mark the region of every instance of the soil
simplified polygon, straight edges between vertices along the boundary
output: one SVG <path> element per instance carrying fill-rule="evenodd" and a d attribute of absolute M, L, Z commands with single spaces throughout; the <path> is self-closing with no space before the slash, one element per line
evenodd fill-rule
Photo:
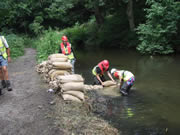
<path fill-rule="evenodd" d="M 48 86 L 43 82 L 41 78 L 35 70 L 36 61 L 35 56 L 36 58 L 36 50 L 28 48 L 25 51 L 25 55 L 10 63 L 8 67 L 9 74 L 9 78 L 13 87 L 13 91 L 10 92 L 5 89 L 2 90 L 4 94 L 0 96 L 0 135 L 57 135 L 64 134 L 55 124 L 54 119 L 51 115 L 54 111 L 54 106 L 49 103 L 54 99 L 54 95 L 47 92 Z"/>

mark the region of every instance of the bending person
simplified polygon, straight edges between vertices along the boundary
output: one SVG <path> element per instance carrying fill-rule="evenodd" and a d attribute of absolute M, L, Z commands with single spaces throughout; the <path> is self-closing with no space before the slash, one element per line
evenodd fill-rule
<path fill-rule="evenodd" d="M 92 73 L 94 76 L 94 84 L 100 85 L 104 86 L 103 82 L 106 81 L 104 75 L 104 73 L 108 73 L 107 74 L 112 81 L 115 82 L 111 75 L 109 71 L 109 61 L 108 60 L 104 60 L 97 64 L 94 68 L 93 67 Z"/>
<path fill-rule="evenodd" d="M 112 70 L 111 68 L 111 73 L 113 77 L 114 77 L 120 81 L 119 84 L 120 91 L 122 95 L 129 95 L 130 89 L 133 85 L 135 80 L 135 76 L 129 71 L 123 70 L 118 70 L 114 68 Z"/>

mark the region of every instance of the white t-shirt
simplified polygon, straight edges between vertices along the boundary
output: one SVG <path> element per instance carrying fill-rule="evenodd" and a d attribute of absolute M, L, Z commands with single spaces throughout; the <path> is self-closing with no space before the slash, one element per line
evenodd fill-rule
<path fill-rule="evenodd" d="M 6 48 L 9 48 L 9 46 L 4 36 L 0 36 L 0 38 L 2 42 Z"/>

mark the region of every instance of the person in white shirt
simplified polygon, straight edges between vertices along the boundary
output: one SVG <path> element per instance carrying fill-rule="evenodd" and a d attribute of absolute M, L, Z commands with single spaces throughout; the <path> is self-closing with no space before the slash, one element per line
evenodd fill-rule
<path fill-rule="evenodd" d="M 133 85 L 135 81 L 135 77 L 130 71 L 124 70 L 118 70 L 114 68 L 110 70 L 112 71 L 111 72 L 112 76 L 116 78 L 117 79 L 119 79 L 119 84 L 120 92 L 121 94 L 126 96 L 129 95 L 130 89 Z"/>

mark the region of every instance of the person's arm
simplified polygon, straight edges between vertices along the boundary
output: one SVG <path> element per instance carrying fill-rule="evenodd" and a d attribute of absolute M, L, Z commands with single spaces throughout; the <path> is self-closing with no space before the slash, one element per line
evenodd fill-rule
<path fill-rule="evenodd" d="M 123 77 L 122 79 L 121 75 L 119 75 L 119 88 L 121 89 L 123 82 Z"/>
<path fill-rule="evenodd" d="M 107 71 L 107 74 L 112 81 L 115 82 L 115 81 L 112 77 L 109 71 Z"/>
<path fill-rule="evenodd" d="M 100 82 L 102 86 L 104 85 L 101 79 L 100 78 L 98 73 L 96 76 L 97 78 Z"/>
<path fill-rule="evenodd" d="M 7 55 L 8 59 L 8 62 L 11 62 L 10 52 L 10 48 L 6 48 Z"/>
<path fill-rule="evenodd" d="M 96 67 L 95 71 L 96 69 L 96 77 L 100 82 L 103 87 L 104 85 L 104 84 L 100 77 L 101 71 L 102 70 L 98 67 Z"/>
<path fill-rule="evenodd" d="M 75 55 L 73 47 L 72 49 L 72 44 L 71 46 L 71 51 L 73 54 L 75 59 L 76 59 L 76 55 Z"/>

